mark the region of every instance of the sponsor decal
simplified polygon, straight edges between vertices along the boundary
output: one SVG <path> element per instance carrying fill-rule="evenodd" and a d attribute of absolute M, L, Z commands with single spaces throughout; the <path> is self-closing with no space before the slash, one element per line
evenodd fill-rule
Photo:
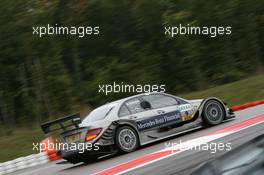
<path fill-rule="evenodd" d="M 181 111 L 186 111 L 191 109 L 191 105 L 189 104 L 186 104 L 178 106 L 178 109 Z"/>
<path fill-rule="evenodd" d="M 167 125 L 177 123 L 181 121 L 181 115 L 179 111 L 178 110 L 176 111 L 171 112 L 164 114 L 163 114 L 148 118 L 148 119 L 141 120 L 136 122 L 137 124 L 138 130 L 140 130 L 140 131 L 156 127 L 166 126 Z"/>

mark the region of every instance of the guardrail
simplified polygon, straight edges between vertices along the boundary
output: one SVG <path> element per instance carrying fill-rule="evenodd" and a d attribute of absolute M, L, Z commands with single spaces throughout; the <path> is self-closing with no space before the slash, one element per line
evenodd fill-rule
<path fill-rule="evenodd" d="M 33 154 L 28 156 L 22 157 L 9 161 L 2 163 L 0 163 L 0 175 L 2 175 L 10 173 L 27 168 L 39 165 L 44 164 L 51 161 L 59 160 L 60 158 L 57 154 L 57 150 L 53 149 L 48 149 L 48 145 L 48 144 L 53 143 L 54 143 L 52 138 L 50 137 L 49 137 L 40 142 L 42 143 L 40 144 L 45 144 L 45 148 L 47 148 L 42 152 L 37 154 Z"/>
<path fill-rule="evenodd" d="M 9 161 L 2 163 L 0 163 L 0 175 L 1 175 L 14 172 L 23 169 L 39 165 L 44 164 L 50 161 L 46 152 L 41 152 L 43 153 L 34 154 L 24 157 L 22 157 Z"/>

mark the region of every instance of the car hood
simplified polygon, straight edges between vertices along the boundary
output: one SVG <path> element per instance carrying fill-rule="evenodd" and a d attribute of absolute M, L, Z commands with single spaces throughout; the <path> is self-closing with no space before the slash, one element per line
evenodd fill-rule
<path fill-rule="evenodd" d="M 197 109 L 201 104 L 204 99 L 196 99 L 192 100 L 189 100 L 190 103 Z"/>

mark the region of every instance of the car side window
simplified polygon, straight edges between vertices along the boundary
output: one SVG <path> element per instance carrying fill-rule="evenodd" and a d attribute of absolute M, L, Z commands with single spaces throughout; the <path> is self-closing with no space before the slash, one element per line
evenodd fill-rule
<path fill-rule="evenodd" d="M 126 102 L 125 103 L 127 107 L 132 114 L 142 112 L 145 110 L 140 106 L 140 100 L 138 98 L 134 98 L 134 99 L 129 100 Z"/>
<path fill-rule="evenodd" d="M 156 94 L 158 95 L 148 95 L 143 97 L 142 96 L 143 100 L 149 101 L 153 109 L 158 108 L 166 107 L 167 106 L 178 105 L 178 101 L 174 98 L 166 95 Z"/>
<path fill-rule="evenodd" d="M 130 114 L 130 113 L 126 105 L 124 104 L 123 104 L 120 109 L 119 114 L 120 117 L 125 116 Z"/>

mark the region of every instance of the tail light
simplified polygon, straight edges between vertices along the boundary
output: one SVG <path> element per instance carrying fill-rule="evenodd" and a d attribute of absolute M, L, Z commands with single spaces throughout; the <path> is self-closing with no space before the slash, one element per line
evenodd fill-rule
<path fill-rule="evenodd" d="M 85 141 L 90 141 L 96 138 L 100 133 L 102 129 L 103 128 L 95 128 L 97 129 L 88 130 L 85 138 Z"/>

